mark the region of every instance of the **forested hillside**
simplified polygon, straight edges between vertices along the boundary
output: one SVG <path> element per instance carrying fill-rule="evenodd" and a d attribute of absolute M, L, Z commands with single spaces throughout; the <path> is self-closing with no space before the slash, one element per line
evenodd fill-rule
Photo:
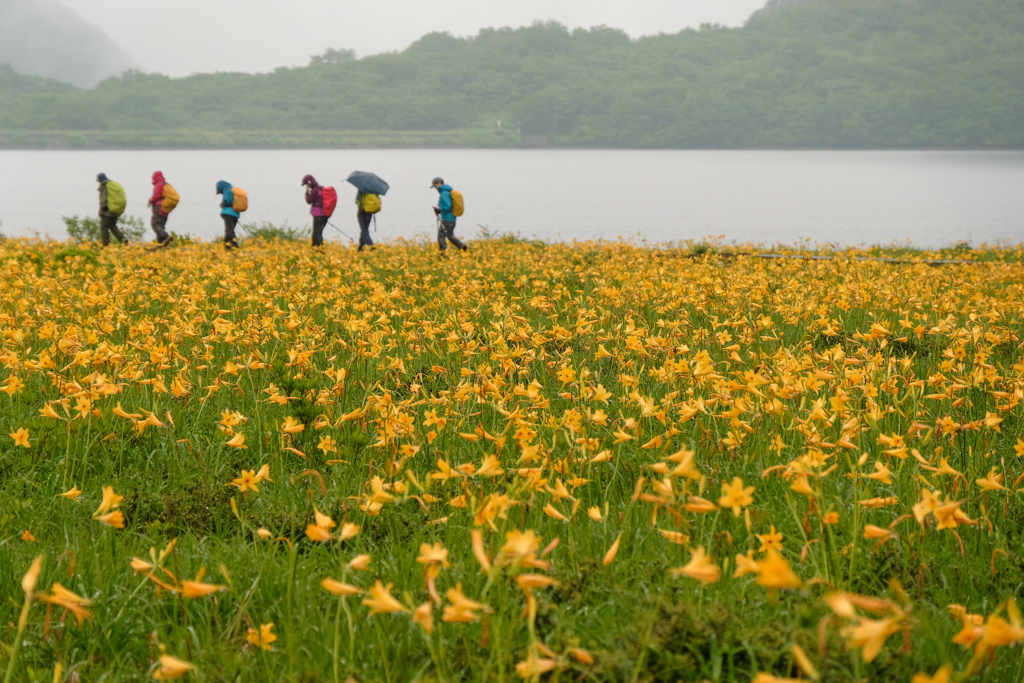
<path fill-rule="evenodd" d="M 495 130 L 500 119 L 505 142 L 515 143 L 509 129 L 564 145 L 644 147 L 837 147 L 841 148 L 1024 147 L 1024 2 L 1020 0 L 773 0 L 739 29 L 711 27 L 631 41 L 623 32 L 607 28 L 571 31 L 552 23 L 518 29 L 487 29 L 470 39 L 430 33 L 403 52 L 356 58 L 341 50 L 313 59 L 309 66 L 256 75 L 218 73 L 176 79 L 132 72 L 88 90 L 28 93 L 0 98 L 0 131 L 108 131 L 108 141 L 122 132 L 227 131 L 295 132 L 419 131 L 428 145 L 433 131 Z"/>

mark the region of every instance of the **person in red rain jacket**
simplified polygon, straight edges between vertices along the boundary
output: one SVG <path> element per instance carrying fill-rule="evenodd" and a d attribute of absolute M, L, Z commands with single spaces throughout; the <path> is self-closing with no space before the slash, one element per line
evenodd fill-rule
<path fill-rule="evenodd" d="M 156 242 L 162 246 L 167 244 L 171 239 L 170 235 L 166 232 L 166 226 L 168 214 L 163 212 L 162 208 L 163 194 L 164 188 L 166 181 L 161 171 L 155 171 L 152 176 L 152 183 L 154 187 L 154 191 L 147 204 L 152 208 L 151 226 L 156 234 Z"/>

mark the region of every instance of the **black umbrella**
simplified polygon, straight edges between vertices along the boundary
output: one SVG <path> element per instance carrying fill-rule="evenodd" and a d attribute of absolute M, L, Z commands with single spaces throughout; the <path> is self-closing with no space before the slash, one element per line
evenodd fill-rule
<path fill-rule="evenodd" d="M 346 180 L 361 192 L 370 194 L 385 195 L 389 188 L 389 184 L 373 173 L 359 171 L 355 171 L 350 174 Z"/>

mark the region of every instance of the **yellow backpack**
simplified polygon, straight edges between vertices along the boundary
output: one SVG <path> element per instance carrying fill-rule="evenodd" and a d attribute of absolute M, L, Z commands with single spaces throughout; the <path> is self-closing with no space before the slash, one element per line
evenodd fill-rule
<path fill-rule="evenodd" d="M 233 196 L 233 204 L 232 206 L 233 210 L 240 213 L 246 211 L 248 207 L 247 194 L 245 191 L 237 187 L 231 188 Z"/>
<path fill-rule="evenodd" d="M 161 204 L 161 210 L 165 215 L 170 213 L 178 204 L 180 200 L 179 193 L 169 184 L 165 184 L 163 190 L 163 198 Z"/>
<path fill-rule="evenodd" d="M 452 214 L 456 217 L 461 217 L 464 213 L 465 208 L 464 205 L 464 199 L 462 193 L 456 190 L 451 190 L 450 193 L 452 205 Z"/>
<path fill-rule="evenodd" d="M 365 213 L 370 214 L 374 214 L 380 212 L 382 208 L 382 203 L 380 198 L 378 195 L 370 193 L 364 193 L 362 200 L 362 208 Z"/>

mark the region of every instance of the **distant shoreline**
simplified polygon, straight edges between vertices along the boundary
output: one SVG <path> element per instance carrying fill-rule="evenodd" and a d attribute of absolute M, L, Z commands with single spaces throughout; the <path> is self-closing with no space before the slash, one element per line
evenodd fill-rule
<path fill-rule="evenodd" d="M 0 131 L 0 151 L 51 151 L 234 150 L 374 149 L 522 149 L 612 150 L 635 149 L 713 151 L 877 151 L 1023 151 L 1024 147 L 895 147 L 876 148 L 856 147 L 761 147 L 757 148 L 709 147 L 635 147 L 608 145 L 574 145 L 542 135 L 524 135 L 501 129 L 462 129 L 445 131 L 164 131 Z"/>
<path fill-rule="evenodd" d="M 115 131 L 26 131 L 16 130 L 0 131 L 0 149 L 11 150 L 127 150 L 170 149 L 193 150 L 243 149 L 347 149 L 370 148 L 471 148 L 492 149 L 541 148 L 550 146 L 547 136 L 521 135 L 509 130 L 464 129 L 443 131 Z"/>

